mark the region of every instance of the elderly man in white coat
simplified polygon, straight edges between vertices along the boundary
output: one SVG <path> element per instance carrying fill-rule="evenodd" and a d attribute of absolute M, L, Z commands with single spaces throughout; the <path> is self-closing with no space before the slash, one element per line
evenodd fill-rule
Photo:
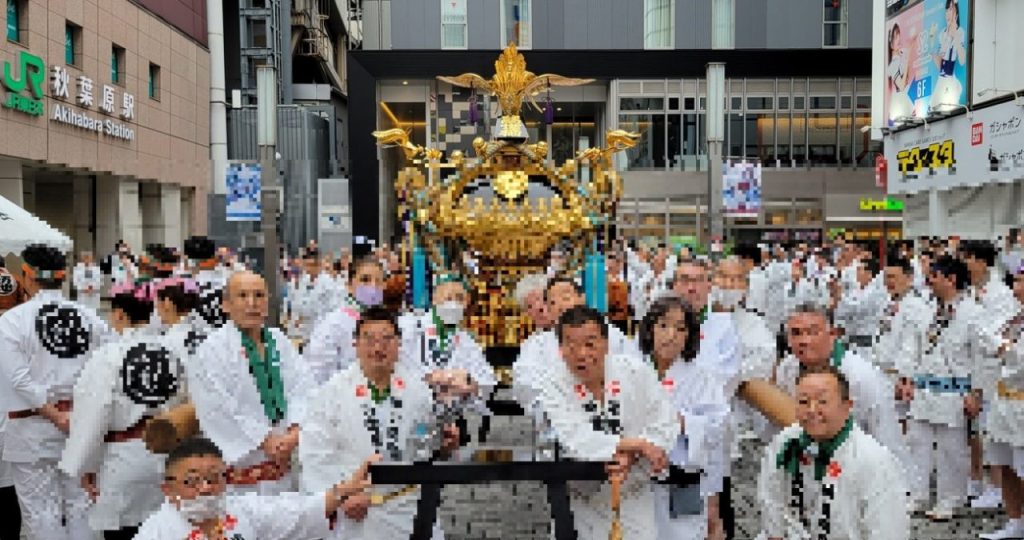
<path fill-rule="evenodd" d="M 825 538 L 841 540 L 908 540 L 910 536 L 910 520 L 907 511 L 905 481 L 899 460 L 873 437 L 861 430 L 850 411 L 853 407 L 848 383 L 838 369 L 823 364 L 803 373 L 797 383 L 797 422 L 778 435 L 767 448 L 762 463 L 758 486 L 764 537 L 773 540 L 788 540 L 808 538 Z"/>
<path fill-rule="evenodd" d="M 308 394 L 315 385 L 302 359 L 284 334 L 278 329 L 265 326 L 268 310 L 267 287 L 262 277 L 248 272 L 238 272 L 230 278 L 224 292 L 224 307 L 230 318 L 229 322 L 209 336 L 186 365 L 187 382 L 201 430 L 222 449 L 225 460 L 230 465 L 228 482 L 235 491 L 255 490 L 262 494 L 274 494 L 294 489 L 294 476 L 290 473 L 293 452 L 298 444 L 300 425 L 304 417 Z"/>
<path fill-rule="evenodd" d="M 847 350 L 843 342 L 837 339 L 827 311 L 812 304 L 799 306 L 789 319 L 787 326 L 788 341 L 791 352 L 779 364 L 776 375 L 777 384 L 791 394 L 795 394 L 797 382 L 801 373 L 814 366 L 831 365 L 843 374 L 850 385 L 850 392 L 853 402 L 853 417 L 866 433 L 874 437 L 900 459 L 901 464 L 909 465 L 910 461 L 900 428 L 894 401 L 894 387 L 885 374 L 863 357 L 851 350 Z"/>
<path fill-rule="evenodd" d="M 163 505 L 144 522 L 135 540 L 215 540 L 225 538 L 240 540 L 311 540 L 330 536 L 333 531 L 344 531 L 347 525 L 346 521 L 337 517 L 338 510 L 347 500 L 362 493 L 368 485 L 368 462 L 363 464 L 347 481 L 336 483 L 315 494 L 288 493 L 275 496 L 243 495 L 226 495 L 226 481 L 230 468 L 225 464 L 218 446 L 206 439 L 194 438 L 183 442 L 169 454 L 164 464 L 165 476 L 160 488 L 166 497 Z"/>
<path fill-rule="evenodd" d="M 679 432 L 678 416 L 661 389 L 655 372 L 637 356 L 609 353 L 609 328 L 600 313 L 588 307 L 576 306 L 563 313 L 556 328 L 565 369 L 540 382 L 538 401 L 550 421 L 564 456 L 578 460 L 608 462 L 609 475 L 621 483 L 621 537 L 633 540 L 655 540 L 657 536 L 654 499 L 649 476 L 665 471 L 667 464 L 667 450 L 674 446 Z M 569 483 L 570 502 L 579 540 L 607 540 L 612 526 L 611 487 L 608 482 L 577 481 Z"/>
<path fill-rule="evenodd" d="M 356 340 L 357 361 L 336 375 L 316 392 L 303 430 L 299 452 L 302 465 L 302 490 L 308 492 L 318 492 L 329 487 L 334 476 L 350 474 L 358 469 L 362 461 L 376 454 L 386 461 L 395 462 L 431 459 L 432 455 L 415 455 L 421 449 L 410 443 L 410 439 L 435 431 L 437 420 L 431 414 L 433 398 L 418 369 L 399 359 L 401 334 L 395 318 L 383 307 L 366 309 L 357 323 Z M 409 537 L 412 532 L 419 492 L 415 487 L 402 489 L 385 486 L 373 489 L 373 495 L 360 495 L 351 498 L 340 507 L 349 522 L 343 534 L 335 534 L 334 538 L 366 540 L 388 540 Z M 440 451 L 447 453 L 457 446 L 457 428 L 445 426 Z M 440 528 L 435 524 L 433 538 L 443 538 Z"/>
<path fill-rule="evenodd" d="M 385 270 L 379 260 L 369 255 L 354 262 L 348 272 L 349 276 L 348 296 L 340 308 L 335 309 L 322 317 L 313 330 L 305 350 L 305 356 L 317 385 L 325 384 L 334 374 L 348 367 L 355 359 L 355 351 L 353 345 L 354 331 L 361 312 L 367 308 L 383 304 L 384 298 Z"/>
<path fill-rule="evenodd" d="M 85 364 L 74 389 L 75 406 L 70 417 L 70 434 L 58 467 L 73 478 L 80 478 L 94 503 L 90 509 L 89 524 L 94 531 L 103 531 L 105 540 L 131 539 L 143 521 L 160 506 L 163 498 L 159 489 L 163 471 L 163 459 L 150 452 L 142 440 L 147 421 L 184 402 L 187 398 L 184 377 L 185 343 L 162 335 L 148 324 L 153 307 L 152 283 L 134 286 L 115 285 L 111 302 L 112 319 L 128 327 L 121 329 L 121 339 L 107 344 L 96 350 Z"/>
<path fill-rule="evenodd" d="M 100 310 L 100 295 L 102 283 L 102 275 L 100 267 L 95 263 L 92 252 L 86 251 L 82 251 L 79 262 L 75 267 L 73 271 L 73 284 L 78 295 L 78 302 L 96 311 Z"/>
<path fill-rule="evenodd" d="M 0 319 L 0 401 L 0 412 L 8 417 L 4 434 L 3 459 L 10 466 L 21 509 L 23 532 L 35 539 L 92 538 L 86 516 L 88 499 L 77 478 L 72 478 L 59 471 L 57 464 L 66 441 L 75 382 L 90 353 L 114 337 L 107 325 L 90 309 L 64 299 L 60 290 L 65 278 L 65 258 L 57 249 L 41 246 L 30 246 L 22 254 L 26 291 L 33 295 L 31 300 L 7 311 Z"/>

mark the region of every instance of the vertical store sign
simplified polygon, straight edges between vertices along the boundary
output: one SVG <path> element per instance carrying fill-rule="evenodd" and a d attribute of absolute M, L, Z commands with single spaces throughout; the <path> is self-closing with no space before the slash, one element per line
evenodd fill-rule
<path fill-rule="evenodd" d="M 226 185 L 227 189 L 226 202 L 226 221 L 259 221 L 261 217 L 261 186 L 262 166 L 257 163 L 235 163 L 228 165 L 226 171 Z"/>
<path fill-rule="evenodd" d="M 968 103 L 968 83 L 970 72 L 970 0 L 887 0 L 884 46 L 885 62 L 885 100 L 883 104 L 887 125 L 892 126 L 902 118 L 925 118 L 932 112 L 945 112 L 954 110 Z"/>

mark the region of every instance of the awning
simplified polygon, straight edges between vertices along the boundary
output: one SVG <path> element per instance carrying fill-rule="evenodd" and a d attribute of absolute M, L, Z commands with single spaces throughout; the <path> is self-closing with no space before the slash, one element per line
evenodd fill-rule
<path fill-rule="evenodd" d="M 32 244 L 42 244 L 56 248 L 63 252 L 67 252 L 72 249 L 73 243 L 69 237 L 50 225 L 4 197 L 0 196 L 0 256 L 5 256 L 11 254 L 20 255 L 24 248 Z"/>

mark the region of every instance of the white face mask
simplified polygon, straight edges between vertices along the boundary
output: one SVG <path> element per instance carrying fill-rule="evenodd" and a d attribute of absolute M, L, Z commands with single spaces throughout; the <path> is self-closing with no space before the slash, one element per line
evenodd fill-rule
<path fill-rule="evenodd" d="M 453 326 L 458 324 L 463 319 L 464 309 L 462 303 L 455 301 L 447 301 L 436 306 L 436 312 L 438 317 L 447 325 Z"/>
<path fill-rule="evenodd" d="M 218 518 L 226 514 L 226 497 L 223 493 L 219 495 L 200 495 L 193 499 L 178 499 L 178 509 L 183 518 L 191 523 L 195 524 Z"/>
<path fill-rule="evenodd" d="M 709 303 L 716 304 L 728 310 L 733 310 L 739 307 L 743 300 L 746 291 L 730 289 L 723 289 L 716 286 L 711 289 Z"/>

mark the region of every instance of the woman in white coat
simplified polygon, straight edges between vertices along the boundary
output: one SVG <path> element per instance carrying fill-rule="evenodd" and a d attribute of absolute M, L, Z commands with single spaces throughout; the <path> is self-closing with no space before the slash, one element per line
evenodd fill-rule
<path fill-rule="evenodd" d="M 678 416 L 680 431 L 669 456 L 670 463 L 680 469 L 702 469 L 700 486 L 684 487 L 662 484 L 654 484 L 655 512 L 659 540 L 672 540 L 716 538 L 722 531 L 718 510 L 718 494 L 722 489 L 725 453 L 723 447 L 729 407 L 724 381 L 694 359 L 698 354 L 700 335 L 697 315 L 684 301 L 674 296 L 666 296 L 654 302 L 641 322 L 638 341 L 645 357 L 657 371 L 662 388 Z"/>
<path fill-rule="evenodd" d="M 93 530 L 104 531 L 105 540 L 131 538 L 145 518 L 160 507 L 163 498 L 159 486 L 163 471 L 163 459 L 149 452 L 142 439 L 147 420 L 182 402 L 185 398 L 182 344 L 168 340 L 148 325 L 153 308 L 153 290 L 151 284 L 135 286 L 120 284 L 115 287 L 112 302 L 112 318 L 114 325 L 121 333 L 121 339 L 98 348 L 86 362 L 74 388 L 75 406 L 71 412 L 69 436 L 58 467 L 70 476 L 82 479 L 82 484 L 94 502 L 89 513 L 89 525 Z"/>

